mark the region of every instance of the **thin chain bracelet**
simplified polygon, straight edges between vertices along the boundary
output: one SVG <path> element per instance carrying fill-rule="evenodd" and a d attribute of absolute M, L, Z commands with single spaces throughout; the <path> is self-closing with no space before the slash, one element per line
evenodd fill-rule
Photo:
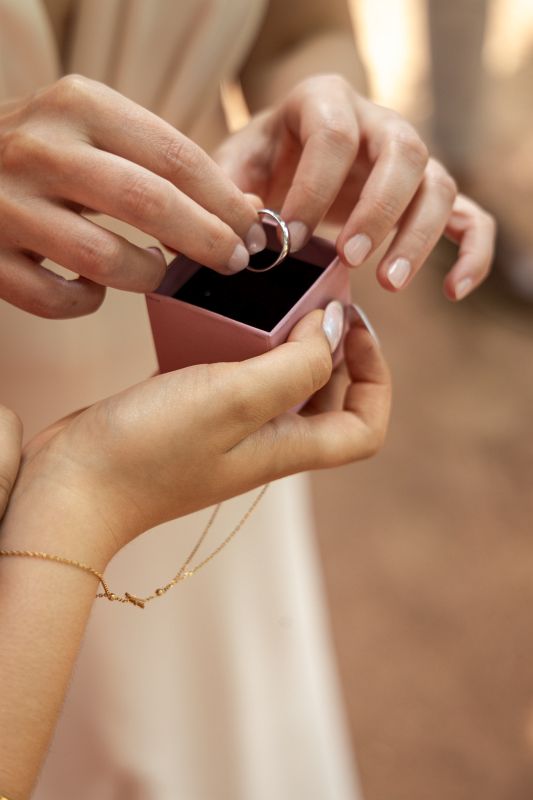
<path fill-rule="evenodd" d="M 128 592 L 121 595 L 111 592 L 102 574 L 90 566 L 80 562 L 60 556 L 37 551 L 15 550 L 0 550 L 0 557 L 23 557 L 41 559 L 75 567 L 92 575 L 98 579 L 104 591 L 96 593 L 96 598 L 105 598 L 112 602 L 130 603 L 139 608 L 144 608 L 145 604 L 163 595 L 180 582 L 192 576 L 209 563 L 216 555 L 222 551 L 243 527 L 258 505 L 270 485 L 266 484 L 258 494 L 246 512 L 223 542 L 194 567 L 188 567 L 205 539 L 215 520 L 223 503 L 220 503 L 216 506 L 199 538 L 191 551 L 174 577 L 165 585 L 155 589 L 153 593 L 143 598 L 138 597 Z M 1 796 L 0 796 L 0 800 L 8 800 Z"/>

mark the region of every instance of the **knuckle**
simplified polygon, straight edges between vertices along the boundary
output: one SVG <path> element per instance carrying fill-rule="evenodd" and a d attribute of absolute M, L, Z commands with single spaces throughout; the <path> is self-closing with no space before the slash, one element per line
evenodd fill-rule
<path fill-rule="evenodd" d="M 215 261 L 218 263 L 221 259 L 222 254 L 228 251 L 229 235 L 228 237 L 229 229 L 222 223 L 212 225 L 206 233 L 203 239 L 203 247 L 206 254 L 210 261 Z"/>
<path fill-rule="evenodd" d="M 457 195 L 458 189 L 456 182 L 444 167 L 440 164 L 432 159 L 430 159 L 426 169 L 426 179 L 429 185 L 436 188 L 450 200 L 454 200 Z"/>
<path fill-rule="evenodd" d="M 226 419 L 237 425 L 245 425 L 259 423 L 262 417 L 260 396 L 265 396 L 257 390 L 256 380 L 249 374 L 246 363 L 225 362 L 207 365 L 210 392 L 217 402 L 223 406 Z"/>
<path fill-rule="evenodd" d="M 77 108 L 81 102 L 85 101 L 88 96 L 92 94 L 94 90 L 95 82 L 79 74 L 70 74 L 61 78 L 40 96 L 41 105 L 49 106 L 57 110 L 71 110 Z"/>
<path fill-rule="evenodd" d="M 91 235 L 82 239 L 77 243 L 77 247 L 74 258 L 77 266 L 82 275 L 90 274 L 105 282 L 108 279 L 115 273 L 120 263 L 121 250 L 119 241 L 113 237 L 95 235 Z"/>
<path fill-rule="evenodd" d="M 396 223 L 399 215 L 399 211 L 397 203 L 391 196 L 385 195 L 376 195 L 374 196 L 368 196 L 364 198 L 368 206 L 369 212 L 373 216 L 378 216 L 380 226 L 389 228 Z"/>
<path fill-rule="evenodd" d="M 306 78 L 299 85 L 310 93 L 315 94 L 319 90 L 323 91 L 325 89 L 347 91 L 354 92 L 351 86 L 344 76 L 339 73 L 332 72 L 317 75 Z"/>
<path fill-rule="evenodd" d="M 488 211 L 482 210 L 482 219 L 483 223 L 487 228 L 494 237 L 497 230 L 497 221 L 494 215 Z"/>
<path fill-rule="evenodd" d="M 0 140 L 0 156 L 3 169 L 7 171 L 17 171 L 28 166 L 28 164 L 33 162 L 37 150 L 41 149 L 42 144 L 36 136 L 29 129 L 22 127 L 18 127 L 3 134 Z"/>
<path fill-rule="evenodd" d="M 349 124 L 348 120 L 337 118 L 327 118 L 324 122 L 322 132 L 322 136 L 329 146 L 338 150 L 352 152 L 356 150 L 358 143 L 358 135 L 354 126 Z"/>
<path fill-rule="evenodd" d="M 197 150 L 193 144 L 187 138 L 177 135 L 170 138 L 163 149 L 163 160 L 167 170 L 174 178 L 194 173 L 198 166 L 199 158 Z"/>
<path fill-rule="evenodd" d="M 429 152 L 427 147 L 413 127 L 404 121 L 399 122 L 395 121 L 391 126 L 389 136 L 390 146 L 399 151 L 403 158 L 415 167 L 422 170 L 427 164 L 429 159 Z"/>
<path fill-rule="evenodd" d="M 305 177 L 294 182 L 292 189 L 294 194 L 302 195 L 302 207 L 313 208 L 317 205 L 323 205 L 327 198 L 323 186 L 314 184 L 309 178 Z"/>
<path fill-rule="evenodd" d="M 129 219 L 135 224 L 143 223 L 147 221 L 158 220 L 166 216 L 167 208 L 163 194 L 157 190 L 152 179 L 148 176 L 143 175 L 141 176 L 135 175 L 124 187 L 124 202 Z"/>

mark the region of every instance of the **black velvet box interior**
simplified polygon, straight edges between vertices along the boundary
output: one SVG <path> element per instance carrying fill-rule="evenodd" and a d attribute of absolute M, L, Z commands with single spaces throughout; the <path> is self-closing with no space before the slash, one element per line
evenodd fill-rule
<path fill-rule="evenodd" d="M 174 293 L 175 298 L 265 331 L 270 331 L 280 322 L 323 272 L 323 268 L 298 259 L 289 255 L 280 265 L 263 273 L 245 270 L 231 276 L 225 276 L 203 266 Z M 251 266 L 260 269 L 267 266 L 275 260 L 277 254 L 270 250 L 266 250 L 251 257 Z"/>

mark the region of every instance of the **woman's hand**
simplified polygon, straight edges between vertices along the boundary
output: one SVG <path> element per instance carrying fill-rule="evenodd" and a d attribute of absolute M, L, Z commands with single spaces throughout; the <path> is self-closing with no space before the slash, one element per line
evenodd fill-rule
<path fill-rule="evenodd" d="M 162 522 L 189 513 L 294 472 L 337 465 L 368 457 L 380 447 L 386 430 L 390 399 L 390 378 L 384 359 L 373 337 L 360 322 L 352 325 L 345 338 L 345 365 L 332 376 L 331 347 L 335 347 L 342 334 L 342 306 L 335 300 L 324 311 L 314 311 L 297 324 L 286 343 L 264 355 L 242 362 L 195 366 L 152 378 L 52 426 L 28 446 L 8 514 L 24 505 L 29 510 L 52 504 L 71 520 L 79 519 L 102 538 L 95 545 L 104 562 L 134 536 Z M 72 557 L 86 556 L 86 542 L 77 541 L 74 531 L 62 550 Z M 44 549 L 41 540 L 27 542 L 22 529 L 17 546 Z M 313 395 L 305 414 L 285 413 Z"/>
<path fill-rule="evenodd" d="M 142 249 L 80 215 L 84 209 L 109 215 L 133 225 L 170 247 L 223 273 L 235 272 L 247 266 L 249 253 L 262 249 L 266 241 L 252 204 L 198 146 L 153 114 L 105 86 L 79 76 L 68 76 L 24 101 L 0 108 L 0 297 L 35 314 L 47 317 L 73 317 L 94 311 L 102 301 L 106 286 L 138 292 L 150 291 L 160 283 L 166 267 L 163 255 L 155 249 Z M 81 276 L 76 280 L 66 281 L 39 264 L 45 256 Z"/>
<path fill-rule="evenodd" d="M 394 291 L 406 286 L 420 268 L 443 233 L 459 245 L 459 258 L 445 279 L 445 292 L 450 300 L 459 300 L 483 281 L 489 271 L 493 253 L 495 228 L 492 217 L 466 197 L 458 195 L 455 183 L 443 166 L 429 156 L 425 145 L 411 125 L 394 112 L 373 104 L 353 90 L 343 77 L 324 75 L 301 82 L 280 105 L 253 118 L 250 123 L 224 143 L 216 155 L 217 160 L 242 190 L 260 195 L 269 206 L 281 209 L 281 215 L 289 224 L 294 251 L 302 247 L 321 220 L 325 218 L 342 226 L 337 241 L 338 253 L 349 266 L 359 266 L 393 233 L 392 239 L 377 268 L 378 280 L 384 288 Z"/>

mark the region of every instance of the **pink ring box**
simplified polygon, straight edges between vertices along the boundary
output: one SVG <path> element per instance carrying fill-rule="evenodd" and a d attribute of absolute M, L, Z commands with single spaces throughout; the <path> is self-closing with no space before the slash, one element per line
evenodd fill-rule
<path fill-rule="evenodd" d="M 160 286 L 156 291 L 147 295 L 147 305 L 160 371 L 166 372 L 201 363 L 238 361 L 259 355 L 283 343 L 296 323 L 307 313 L 317 308 L 324 308 L 333 298 L 346 305 L 350 302 L 349 269 L 338 259 L 332 242 L 314 236 L 305 247 L 273 269 L 263 274 L 245 271 L 234 276 L 222 276 L 181 255 L 172 261 Z M 266 223 L 269 250 L 279 252 L 276 227 Z M 264 266 L 276 257 L 268 250 L 253 257 L 254 266 Z M 343 358 L 340 346 L 335 358 L 336 364 Z"/>

